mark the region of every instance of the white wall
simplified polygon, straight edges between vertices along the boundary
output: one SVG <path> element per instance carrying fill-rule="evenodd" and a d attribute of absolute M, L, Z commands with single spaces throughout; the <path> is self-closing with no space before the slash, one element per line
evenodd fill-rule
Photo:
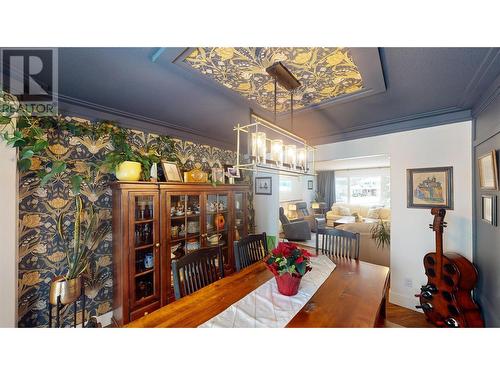
<path fill-rule="evenodd" d="M 0 142 L 0 205 L 1 209 L 0 218 L 0 320 L 0 327 L 15 327 L 17 324 L 17 225 L 18 221 L 17 210 L 17 193 L 18 185 L 17 181 L 16 152 L 14 149 L 6 147 L 3 142 Z"/>
<path fill-rule="evenodd" d="M 291 182 L 291 191 L 279 191 L 279 202 L 292 201 L 305 201 L 309 205 L 312 200 L 315 196 L 315 192 L 317 189 L 315 176 L 302 176 L 280 175 L 279 178 L 281 180 L 287 180 Z M 311 190 L 308 189 L 308 181 L 313 180 L 313 189 Z"/>
<path fill-rule="evenodd" d="M 427 227 L 433 220 L 429 209 L 407 209 L 406 192 L 406 169 L 428 167 L 453 166 L 454 200 L 454 211 L 447 210 L 446 220 L 448 227 L 445 231 L 444 240 L 445 250 L 454 250 L 470 259 L 472 258 L 472 186 L 471 151 L 472 147 L 471 130 L 471 121 L 459 123 L 337 143 L 318 146 L 316 157 L 318 161 L 317 167 L 321 169 L 321 161 L 357 157 L 369 155 L 389 154 L 391 162 L 391 204 L 392 212 L 391 235 L 391 278 L 390 301 L 399 305 L 413 309 L 418 300 L 413 295 L 419 292 L 420 285 L 426 282 L 422 261 L 424 255 L 435 248 L 433 232 Z"/>
<path fill-rule="evenodd" d="M 255 177 L 272 177 L 272 195 L 254 195 L 255 225 L 256 225 L 255 232 L 258 233 L 266 232 L 266 234 L 275 236 L 279 235 L 279 176 L 280 175 L 260 172 L 254 175 L 254 187 L 255 185 Z"/>

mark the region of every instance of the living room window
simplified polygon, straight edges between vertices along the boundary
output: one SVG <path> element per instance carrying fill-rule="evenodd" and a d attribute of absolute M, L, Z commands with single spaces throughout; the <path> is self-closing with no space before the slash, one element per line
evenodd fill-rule
<path fill-rule="evenodd" d="M 336 202 L 369 206 L 379 205 L 383 206 L 390 207 L 390 168 L 371 168 L 369 169 L 343 170 L 339 170 L 335 172 L 335 188 Z"/>

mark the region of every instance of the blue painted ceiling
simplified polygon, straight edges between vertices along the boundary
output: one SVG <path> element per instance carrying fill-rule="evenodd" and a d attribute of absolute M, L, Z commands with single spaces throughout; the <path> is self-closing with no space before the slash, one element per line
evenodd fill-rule
<path fill-rule="evenodd" d="M 153 123 L 165 125 L 167 135 L 169 126 L 174 126 L 206 138 L 207 143 L 222 143 L 230 147 L 234 145 L 235 139 L 232 129 L 236 123 L 245 124 L 249 122 L 250 109 L 267 118 L 273 115 L 253 103 L 242 100 L 224 88 L 218 87 L 203 77 L 173 62 L 180 55 L 184 52 L 186 48 L 166 48 L 155 63 L 151 61 L 156 48 L 59 48 L 59 91 L 62 102 L 82 104 L 112 113 L 128 113 L 132 117 L 136 115 L 149 118 Z M 378 52 L 385 81 L 386 91 L 345 102 L 334 103 L 298 113 L 294 118 L 293 131 L 309 140 L 314 144 L 318 144 L 383 132 L 400 130 L 397 124 L 406 119 L 427 118 L 432 115 L 455 114 L 465 115 L 461 111 L 471 109 L 478 101 L 481 95 L 500 73 L 500 48 L 380 48 Z M 290 119 L 286 116 L 280 118 L 277 123 L 290 130 Z"/>

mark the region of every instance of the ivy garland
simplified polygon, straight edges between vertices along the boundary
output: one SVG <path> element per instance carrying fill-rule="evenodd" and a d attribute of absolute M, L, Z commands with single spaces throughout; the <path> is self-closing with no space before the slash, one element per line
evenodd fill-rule
<path fill-rule="evenodd" d="M 84 121 L 78 121 L 68 118 L 40 117 L 33 117 L 22 108 L 15 97 L 5 92 L 1 92 L 0 105 L 6 105 L 15 109 L 14 114 L 0 113 L 0 136 L 8 146 L 18 149 L 18 168 L 21 173 L 29 170 L 35 157 L 41 160 L 43 168 L 38 172 L 41 186 L 45 186 L 48 182 L 69 169 L 74 162 L 59 160 L 47 152 L 49 145 L 46 134 L 51 130 L 67 131 L 74 136 L 85 137 L 95 140 L 104 137 L 109 137 L 114 150 L 108 153 L 103 161 L 91 164 L 91 172 L 88 176 L 73 172 L 70 177 L 72 194 L 79 195 L 82 182 L 91 179 L 94 172 L 103 168 L 108 173 L 115 170 L 118 165 L 125 161 L 133 161 L 140 162 L 142 166 L 142 179 L 146 181 L 150 180 L 150 171 L 153 164 L 163 160 L 178 161 L 174 151 L 174 142 L 170 136 L 159 136 L 146 150 L 140 151 L 135 149 L 127 142 L 130 130 L 122 128 L 113 122 L 103 121 L 94 122 Z"/>

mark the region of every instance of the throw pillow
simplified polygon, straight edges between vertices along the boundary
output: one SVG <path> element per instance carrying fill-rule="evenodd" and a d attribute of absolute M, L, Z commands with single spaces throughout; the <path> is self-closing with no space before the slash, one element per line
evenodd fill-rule
<path fill-rule="evenodd" d="M 338 215 L 343 216 L 350 216 L 351 214 L 350 208 L 343 206 L 337 206 L 338 208 Z"/>
<path fill-rule="evenodd" d="M 381 208 L 371 208 L 368 210 L 367 217 L 367 218 L 374 219 L 379 219 L 380 212 Z"/>

